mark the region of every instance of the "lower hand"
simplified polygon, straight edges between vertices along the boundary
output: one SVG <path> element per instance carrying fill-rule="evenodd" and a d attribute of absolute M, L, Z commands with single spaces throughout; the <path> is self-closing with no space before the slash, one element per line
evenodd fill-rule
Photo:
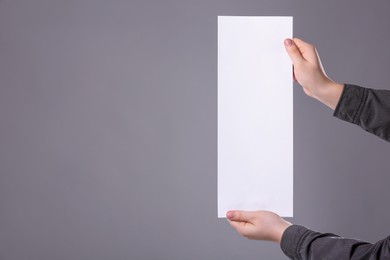
<path fill-rule="evenodd" d="M 226 215 L 231 226 L 236 229 L 239 234 L 249 239 L 258 240 L 266 240 L 280 243 L 282 236 L 284 232 L 291 224 L 283 219 L 278 215 L 272 212 L 268 211 L 228 211 Z"/>

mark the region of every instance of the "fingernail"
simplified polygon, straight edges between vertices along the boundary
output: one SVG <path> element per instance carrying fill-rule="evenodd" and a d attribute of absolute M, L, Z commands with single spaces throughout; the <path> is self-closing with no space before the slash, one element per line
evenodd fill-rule
<path fill-rule="evenodd" d="M 228 219 L 232 219 L 234 216 L 234 212 L 232 211 L 228 211 L 227 213 L 227 217 Z"/>
<path fill-rule="evenodd" d="M 292 46 L 293 43 L 291 39 L 286 39 L 285 41 L 285 45 L 288 46 Z"/>

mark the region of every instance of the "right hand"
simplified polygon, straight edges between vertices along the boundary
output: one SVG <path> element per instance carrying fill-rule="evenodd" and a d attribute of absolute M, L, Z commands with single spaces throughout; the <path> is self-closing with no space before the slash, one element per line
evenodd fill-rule
<path fill-rule="evenodd" d="M 292 39 L 286 39 L 284 42 L 286 50 L 292 61 L 294 68 L 294 79 L 302 86 L 305 93 L 309 96 L 315 98 L 329 107 L 335 109 L 343 89 L 343 84 L 336 83 L 327 76 L 324 70 L 317 52 L 314 46 L 297 38 Z"/>

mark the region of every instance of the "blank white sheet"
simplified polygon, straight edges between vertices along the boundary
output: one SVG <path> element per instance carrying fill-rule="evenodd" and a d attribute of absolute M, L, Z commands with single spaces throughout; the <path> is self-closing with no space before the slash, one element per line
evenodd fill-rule
<path fill-rule="evenodd" d="M 284 47 L 284 39 L 292 37 L 293 17 L 219 16 L 218 21 L 218 218 L 225 217 L 227 210 L 269 210 L 285 217 L 293 217 L 293 96 L 292 65 Z"/>

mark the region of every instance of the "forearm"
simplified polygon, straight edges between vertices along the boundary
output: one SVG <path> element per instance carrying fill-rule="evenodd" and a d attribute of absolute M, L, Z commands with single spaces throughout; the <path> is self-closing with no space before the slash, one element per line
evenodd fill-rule
<path fill-rule="evenodd" d="M 330 80 L 329 79 L 321 88 L 317 88 L 316 91 L 313 92 L 312 97 L 316 99 L 327 106 L 333 110 L 335 110 L 336 107 L 340 99 L 341 95 L 343 91 L 344 85 L 340 83 L 334 82 Z"/>
<path fill-rule="evenodd" d="M 302 226 L 292 225 L 284 232 L 281 243 L 281 250 L 291 259 L 297 260 L 302 259 L 337 259 L 341 260 L 348 259 L 390 259 L 390 236 L 374 244 L 353 239 L 343 238 L 333 234 L 316 232 L 308 229 Z"/>
<path fill-rule="evenodd" d="M 349 84 L 345 84 L 345 86 L 335 110 L 334 116 L 351 123 L 358 125 L 367 131 L 376 135 L 385 140 L 390 141 L 390 90 L 379 90 L 371 89 Z"/>

